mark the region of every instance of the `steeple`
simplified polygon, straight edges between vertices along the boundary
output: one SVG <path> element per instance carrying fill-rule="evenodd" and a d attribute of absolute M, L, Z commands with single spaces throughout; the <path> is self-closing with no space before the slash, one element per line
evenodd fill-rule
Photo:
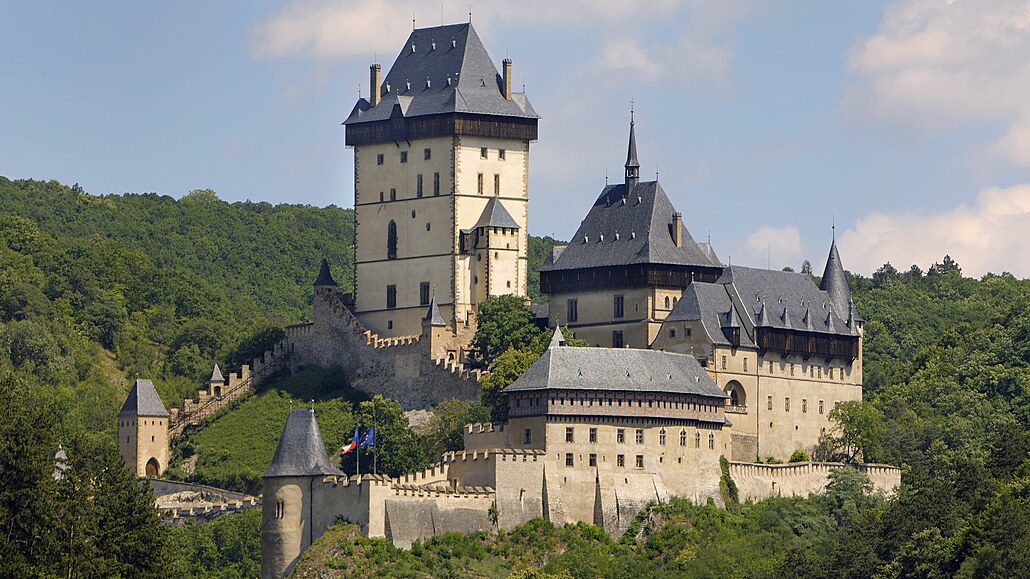
<path fill-rule="evenodd" d="M 313 285 L 316 286 L 336 286 L 337 284 L 331 275 L 327 259 L 323 257 L 321 264 L 319 275 Z"/>
<path fill-rule="evenodd" d="M 209 377 L 209 382 L 216 382 L 221 383 L 225 381 L 225 379 L 217 363 L 214 366 L 212 374 L 210 378 Z"/>
<path fill-rule="evenodd" d="M 631 118 L 627 160 L 625 166 L 625 176 L 626 194 L 628 195 L 632 187 L 638 183 L 639 179 L 639 163 L 637 159 L 637 153 L 635 135 L 635 125 L 632 106 L 631 108 Z"/>
<path fill-rule="evenodd" d="M 835 312 L 842 317 L 848 312 L 851 294 L 837 248 L 833 239 L 819 288 L 825 292 Z"/>
<path fill-rule="evenodd" d="M 432 297 L 426 313 L 422 320 L 422 326 L 447 326 L 443 318 L 435 298 L 435 293 Z"/>
<path fill-rule="evenodd" d="M 557 347 L 561 347 L 566 345 L 566 341 L 561 331 L 560 326 L 556 325 L 555 330 L 549 345 L 548 349 Z"/>

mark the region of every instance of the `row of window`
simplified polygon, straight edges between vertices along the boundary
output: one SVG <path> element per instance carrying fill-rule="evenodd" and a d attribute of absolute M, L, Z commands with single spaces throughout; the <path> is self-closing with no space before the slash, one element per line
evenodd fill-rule
<path fill-rule="evenodd" d="M 424 178 L 423 174 L 418 174 L 416 180 L 416 197 L 421 199 L 424 195 Z M 436 172 L 433 176 L 433 196 L 439 196 L 441 191 L 440 178 L 440 173 Z M 397 188 L 389 188 L 389 201 L 397 201 Z M 380 191 L 379 201 L 384 203 L 387 199 L 385 191 Z"/>
<path fill-rule="evenodd" d="M 404 164 L 408 162 L 408 151 L 400 151 L 400 163 Z M 382 166 L 385 162 L 385 155 L 381 153 L 376 155 L 376 164 Z M 424 148 L 424 160 L 431 160 L 432 156 L 431 148 Z M 482 159 L 489 159 L 489 148 L 481 148 L 480 152 Z M 506 149 L 498 149 L 498 160 L 506 160 Z"/>
<path fill-rule="evenodd" d="M 570 443 L 575 443 L 575 436 L 574 427 L 566 427 L 565 434 L 565 442 Z M 643 445 L 645 440 L 645 429 L 635 429 L 635 442 L 639 445 Z M 624 445 L 626 437 L 625 429 L 619 428 L 616 432 L 616 442 Z M 688 438 L 686 429 L 681 429 L 679 433 L 679 445 L 686 447 Z M 589 428 L 588 437 L 588 443 L 597 443 L 597 428 Z M 666 429 L 662 428 L 659 432 L 659 444 L 663 446 L 666 445 L 667 435 Z M 695 432 L 694 438 L 695 448 L 700 448 L 702 436 L 700 432 Z M 524 429 L 524 443 L 529 444 L 528 439 L 531 439 L 531 433 L 530 429 Z M 710 449 L 714 449 L 714 434 L 709 434 L 708 439 Z"/>
<path fill-rule="evenodd" d="M 845 369 L 841 368 L 828 367 L 826 372 L 830 380 L 837 379 L 843 382 L 846 378 Z M 809 366 L 809 377 L 821 379 L 823 378 L 824 371 L 823 367 Z M 727 355 L 722 355 L 720 362 L 721 369 L 726 370 L 728 366 L 728 360 Z M 744 357 L 742 361 L 743 372 L 748 372 L 748 358 Z M 795 364 L 791 363 L 788 367 L 789 376 L 795 376 Z M 769 375 L 774 374 L 775 362 L 769 362 Z M 669 337 L 675 337 L 674 329 Z M 689 337 L 689 328 L 686 333 Z"/>
<path fill-rule="evenodd" d="M 397 307 L 397 285 L 391 284 L 386 286 L 386 307 L 389 309 L 393 309 Z M 424 281 L 420 283 L 419 293 L 420 299 L 420 305 L 427 306 L 430 301 L 430 282 Z"/>
<path fill-rule="evenodd" d="M 140 421 L 142 425 L 155 425 L 160 426 L 164 425 L 164 420 L 148 420 L 144 419 Z M 126 427 L 133 426 L 136 424 L 132 421 L 119 421 L 119 427 Z"/>
<path fill-rule="evenodd" d="M 784 412 L 790 412 L 791 408 L 791 397 L 784 397 Z M 803 414 L 808 412 L 808 402 L 807 398 L 802 398 L 801 410 Z M 824 414 L 824 400 L 818 400 L 818 414 Z M 767 409 L 771 411 L 773 408 L 773 396 L 767 396 Z M 833 405 L 837 405 L 835 401 Z"/>
<path fill-rule="evenodd" d="M 565 454 L 565 466 L 570 467 L 575 467 L 575 454 L 570 452 Z M 625 454 L 616 454 L 616 466 L 623 469 L 626 465 Z M 639 454 L 635 456 L 635 467 L 639 469 L 644 468 L 644 455 Z M 597 467 L 597 454 L 591 452 L 588 456 L 588 466 L 593 467 Z M 714 437 L 709 439 L 709 448 L 714 450 Z"/>
<path fill-rule="evenodd" d="M 633 407 L 634 400 L 628 400 L 608 398 L 567 398 L 563 397 L 537 398 L 515 398 L 515 408 L 522 407 L 524 401 L 526 407 L 540 406 L 548 403 L 552 406 L 565 406 L 567 400 L 569 406 L 575 406 L 590 407 L 596 406 L 623 407 L 624 401 L 627 408 Z M 647 399 L 648 408 L 656 408 L 712 412 L 716 408 L 712 405 L 695 402 L 686 402 L 661 399 L 657 400 Z M 643 407 L 644 399 L 636 399 L 636 407 Z"/>

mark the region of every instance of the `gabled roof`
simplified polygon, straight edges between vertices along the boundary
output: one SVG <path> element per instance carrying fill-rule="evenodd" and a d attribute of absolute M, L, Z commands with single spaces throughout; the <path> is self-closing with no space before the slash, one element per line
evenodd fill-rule
<path fill-rule="evenodd" d="M 673 214 L 677 211 L 657 180 L 639 183 L 627 189 L 625 184 L 611 185 L 604 188 L 566 248 L 551 262 L 540 266 L 539 271 L 565 270 L 643 263 L 719 267 L 698 246 L 684 226 L 682 230 L 682 247 L 676 247 L 673 236 Z"/>
<path fill-rule="evenodd" d="M 732 284 L 745 309 L 741 314 L 749 319 L 753 324 L 757 323 L 758 315 L 764 305 L 767 309 L 765 317 L 765 327 L 808 329 L 810 324 L 811 331 L 824 333 L 847 334 L 851 333 L 844 323 L 848 311 L 838 312 L 825 292 L 821 291 L 808 274 L 732 266 Z M 828 324 L 827 317 L 831 320 Z"/>
<path fill-rule="evenodd" d="M 683 294 L 665 320 L 670 322 L 683 321 L 701 321 L 709 340 L 716 344 L 723 345 L 731 345 L 722 329 L 728 322 L 734 323 L 739 327 L 740 323 L 730 297 L 724 285 L 716 283 L 693 282 L 685 289 Z M 746 331 L 740 331 L 740 346 L 754 346 L 753 342 Z M 735 315 L 731 322 L 726 314 L 732 310 Z"/>
<path fill-rule="evenodd" d="M 495 227 L 516 229 L 520 229 L 519 225 L 507 210 L 497 197 L 491 197 L 479 219 L 473 228 L 486 227 Z"/>
<path fill-rule="evenodd" d="M 290 411 L 272 462 L 265 474 L 265 478 L 276 477 L 342 475 L 344 474 L 330 462 L 313 410 L 303 409 Z"/>
<path fill-rule="evenodd" d="M 512 93 L 512 100 L 504 99 L 502 79 L 471 22 L 413 30 L 405 43 L 380 88 L 381 100 L 375 108 L 365 98 L 359 99 L 344 125 L 390 119 L 396 106 L 404 117 L 411 117 L 447 113 L 466 113 L 513 117 L 538 118 L 524 93 Z"/>
<path fill-rule="evenodd" d="M 321 264 L 319 273 L 317 278 L 313 285 L 316 286 L 336 286 L 337 284 L 331 274 L 327 259 L 323 257 Z"/>
<path fill-rule="evenodd" d="M 719 398 L 727 398 L 693 356 L 652 350 L 625 348 L 570 347 L 557 345 L 552 337 L 552 343 L 530 368 L 512 384 L 504 392 L 550 389 L 660 392 L 683 394 L 694 394 Z"/>
<path fill-rule="evenodd" d="M 848 310 L 848 303 L 851 298 L 851 294 L 839 254 L 834 241 L 831 242 L 831 246 L 819 288 L 825 291 L 836 312 L 842 317 L 846 317 Z"/>
<path fill-rule="evenodd" d="M 137 379 L 119 413 L 118 417 L 127 416 L 166 417 L 170 415 L 157 392 L 152 381 L 144 379 Z"/>
<path fill-rule="evenodd" d="M 422 320 L 422 325 L 437 326 L 447 326 L 443 318 L 435 298 L 435 293 L 432 297 L 426 313 Z"/>

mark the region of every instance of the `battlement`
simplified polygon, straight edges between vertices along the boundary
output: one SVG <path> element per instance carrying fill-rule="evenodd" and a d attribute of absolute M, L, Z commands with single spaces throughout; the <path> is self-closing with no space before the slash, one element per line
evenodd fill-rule
<path fill-rule="evenodd" d="M 457 360 L 444 358 L 438 358 L 433 361 L 436 367 L 452 374 L 456 375 L 462 379 L 478 382 L 481 377 L 488 373 L 478 369 L 472 369 L 468 368 L 463 364 Z"/>
<path fill-rule="evenodd" d="M 456 451 L 451 451 L 444 453 L 441 460 L 444 465 L 451 463 L 460 462 L 484 460 L 489 460 L 492 455 L 499 457 L 503 460 L 510 458 L 520 457 L 527 458 L 532 457 L 533 462 L 547 453 L 541 449 L 503 448 L 492 448 L 490 449 L 483 449 Z"/>
<path fill-rule="evenodd" d="M 493 487 L 485 486 L 456 486 L 447 484 L 439 485 L 419 485 L 396 483 L 393 488 L 395 496 L 438 498 L 477 498 L 494 496 L 496 492 Z"/>
<path fill-rule="evenodd" d="M 313 331 L 313 323 L 307 323 L 303 324 L 297 324 L 284 327 L 284 337 L 287 342 L 292 338 L 312 335 Z"/>
<path fill-rule="evenodd" d="M 465 426 L 466 432 L 469 436 L 470 435 L 499 432 L 503 432 L 505 429 L 505 422 L 491 422 L 489 423 L 470 423 Z"/>
<path fill-rule="evenodd" d="M 375 349 L 407 345 L 417 345 L 420 341 L 421 336 L 415 335 L 380 338 L 379 335 L 368 330 L 363 333 L 366 339 L 366 344 Z"/>
<path fill-rule="evenodd" d="M 406 474 L 397 480 L 398 484 L 426 484 L 428 483 L 447 480 L 449 469 L 448 465 L 441 463 L 437 463 L 426 469 L 413 473 Z"/>
<path fill-rule="evenodd" d="M 185 400 L 182 409 L 173 409 L 172 416 L 169 422 L 169 437 L 173 438 L 182 434 L 189 425 L 196 425 L 216 414 L 237 400 L 248 394 L 253 389 L 255 377 L 265 373 L 269 368 L 263 367 L 253 373 L 250 366 L 244 364 L 238 372 L 229 374 L 222 382 L 208 381 L 198 390 L 198 398 L 191 400 Z"/>
<path fill-rule="evenodd" d="M 759 500 L 772 496 L 806 496 L 813 493 L 822 492 L 832 471 L 838 468 L 854 468 L 866 474 L 875 488 L 892 495 L 901 482 L 901 471 L 898 467 L 880 464 L 853 464 L 818 462 L 812 462 L 777 464 L 763 464 L 736 462 L 730 461 L 729 466 L 729 474 L 737 485 L 740 492 L 740 500 Z"/>
<path fill-rule="evenodd" d="M 334 486 L 368 485 L 386 487 L 393 485 L 394 481 L 390 476 L 379 474 L 368 474 L 364 474 L 345 476 L 326 476 L 321 480 L 325 484 L 330 484 Z"/>

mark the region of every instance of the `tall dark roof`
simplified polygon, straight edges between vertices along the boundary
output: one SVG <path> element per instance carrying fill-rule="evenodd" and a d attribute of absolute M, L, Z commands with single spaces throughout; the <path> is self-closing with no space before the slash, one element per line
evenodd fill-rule
<path fill-rule="evenodd" d="M 377 107 L 372 107 L 367 99 L 359 99 L 344 125 L 390 119 L 396 106 L 404 117 L 411 117 L 447 113 L 469 113 L 512 117 L 539 118 L 523 93 L 512 93 L 512 100 L 504 98 L 502 79 L 471 22 L 413 30 L 379 89 L 382 97 Z"/>
<path fill-rule="evenodd" d="M 473 228 L 486 227 L 496 227 L 516 229 L 520 229 L 519 225 L 497 197 L 491 197 L 479 219 Z"/>
<path fill-rule="evenodd" d="M 624 184 L 606 186 L 597 199 L 566 248 L 550 262 L 540 266 L 539 271 L 563 270 L 645 263 L 718 267 L 699 247 L 683 225 L 682 247 L 676 247 L 673 236 L 673 216 L 676 210 L 658 181 L 649 181 L 628 187 Z"/>
<path fill-rule="evenodd" d="M 435 293 L 432 297 L 426 313 L 422 320 L 422 325 L 437 326 L 447 326 L 443 318 L 435 298 Z"/>
<path fill-rule="evenodd" d="M 341 471 L 330 463 L 313 410 L 308 409 L 290 411 L 272 462 L 265 474 L 264 478 L 275 477 L 343 475 Z"/>
<path fill-rule="evenodd" d="M 637 158 L 637 151 L 635 135 L 635 124 L 633 118 L 633 113 L 631 109 L 631 118 L 627 158 L 625 165 L 625 185 L 630 186 L 635 185 L 639 179 L 639 162 Z"/>
<path fill-rule="evenodd" d="M 509 392 L 548 389 L 662 392 L 682 394 L 693 394 L 721 398 L 727 398 L 692 356 L 653 350 L 622 348 L 569 347 L 556 344 L 557 333 L 548 348 L 527 371 L 504 391 Z"/>
<path fill-rule="evenodd" d="M 839 254 L 834 241 L 831 246 L 819 288 L 826 292 L 836 312 L 842 317 L 846 317 L 849 308 L 848 303 L 851 298 L 851 294 Z"/>
<path fill-rule="evenodd" d="M 337 284 L 331 274 L 327 259 L 323 257 L 321 264 L 319 273 L 317 278 L 313 285 L 316 286 L 336 286 Z"/>
<path fill-rule="evenodd" d="M 157 392 L 151 380 L 137 379 L 119 413 L 118 417 L 129 416 L 164 417 L 171 416 Z"/>

